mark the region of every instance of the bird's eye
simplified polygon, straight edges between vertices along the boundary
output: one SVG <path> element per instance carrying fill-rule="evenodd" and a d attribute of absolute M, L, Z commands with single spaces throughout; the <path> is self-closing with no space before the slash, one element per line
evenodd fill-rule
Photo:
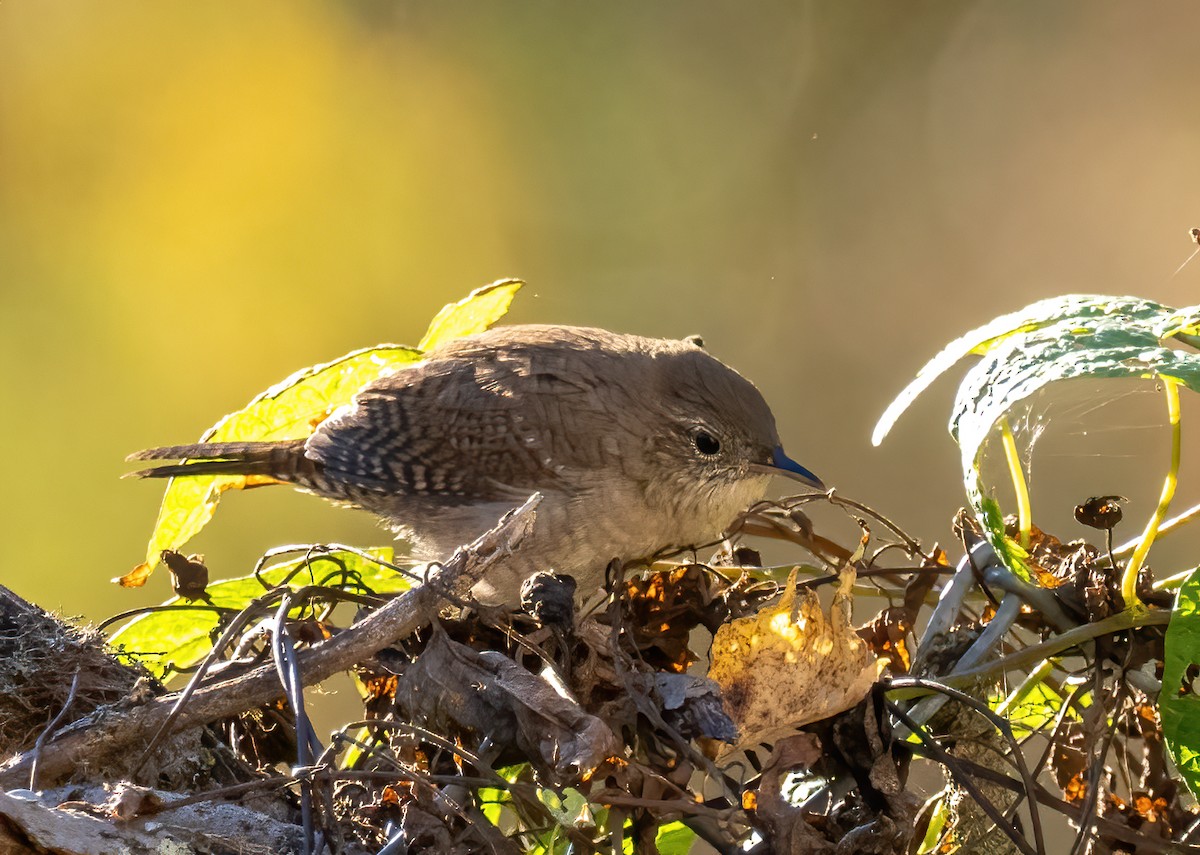
<path fill-rule="evenodd" d="M 719 440 L 706 430 L 701 429 L 694 432 L 692 436 L 694 446 L 701 454 L 710 456 L 715 455 L 721 450 L 721 444 Z"/>

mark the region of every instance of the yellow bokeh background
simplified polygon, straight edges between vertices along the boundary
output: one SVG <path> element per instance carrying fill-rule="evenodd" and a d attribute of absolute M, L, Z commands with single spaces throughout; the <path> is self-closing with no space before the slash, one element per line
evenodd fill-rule
<path fill-rule="evenodd" d="M 119 480 L 124 454 L 151 445 L 191 441 L 219 417 L 298 368 L 382 341 L 414 342 L 439 306 L 505 275 L 528 280 L 512 320 L 581 323 L 665 337 L 702 333 L 712 351 L 757 382 L 774 406 L 789 453 L 848 494 L 874 505 L 926 540 L 950 541 L 948 518 L 963 500 L 955 451 L 944 429 L 953 382 L 939 383 L 878 451 L 868 445 L 873 420 L 928 356 L 964 330 L 1033 300 L 1064 292 L 1135 293 L 1176 305 L 1200 302 L 1200 262 L 1171 277 L 1191 249 L 1185 232 L 1199 223 L 1196 8 L 1190 3 L 1025 2 L 565 3 L 264 2 L 231 4 L 10 0 L 0 5 L 0 440 L 4 456 L 0 581 L 32 600 L 94 619 L 168 596 L 164 578 L 140 592 L 120 592 L 107 582 L 140 561 L 161 493 L 155 485 Z M 239 575 L 263 549 L 289 541 L 341 540 L 369 546 L 386 540 L 371 521 L 282 489 L 232 496 L 196 545 L 219 575 Z M 1069 500 L 1111 491 L 1132 495 L 1138 520 L 1151 510 L 1166 446 L 1155 433 L 1122 429 L 1113 436 L 1155 465 L 1095 452 L 1062 455 L 1071 490 L 1039 506 L 1071 538 Z"/>

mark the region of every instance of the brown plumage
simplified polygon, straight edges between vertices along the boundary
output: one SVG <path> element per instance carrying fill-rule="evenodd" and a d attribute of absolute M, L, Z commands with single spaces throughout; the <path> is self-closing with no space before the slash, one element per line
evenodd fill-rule
<path fill-rule="evenodd" d="M 596 329 L 554 326 L 505 326 L 449 343 L 429 352 L 424 360 L 368 385 L 305 440 L 198 444 L 151 449 L 130 456 L 133 460 L 188 459 L 186 463 L 159 466 L 133 474 L 144 477 L 232 474 L 267 476 L 329 499 L 373 511 L 413 544 L 418 558 L 439 559 L 483 532 L 535 490 L 543 494 L 533 533 L 502 578 L 491 578 L 477 590 L 486 599 L 514 600 L 520 580 L 536 570 L 552 569 L 578 577 L 581 595 L 593 590 L 609 560 L 645 558 L 667 548 L 703 544 L 717 539 L 742 508 L 763 496 L 769 474 L 779 471 L 818 487 L 815 477 L 782 455 L 772 412 L 753 385 L 693 342 L 643 338 Z"/>

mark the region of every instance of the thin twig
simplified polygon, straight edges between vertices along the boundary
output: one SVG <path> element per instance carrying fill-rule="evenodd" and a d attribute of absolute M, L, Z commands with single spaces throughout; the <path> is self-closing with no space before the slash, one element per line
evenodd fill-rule
<path fill-rule="evenodd" d="M 866 505 L 836 494 L 835 490 L 830 490 L 827 495 L 830 503 L 839 506 L 852 508 L 878 521 L 901 539 L 912 555 L 920 555 L 924 558 L 931 557 L 924 554 L 919 541 L 909 535 L 893 521 Z"/>
<path fill-rule="evenodd" d="M 971 668 L 940 677 L 943 683 L 957 687 L 969 684 L 975 680 L 1014 669 L 1024 668 L 1095 638 L 1138 627 L 1167 625 L 1171 619 L 1171 611 L 1167 609 L 1151 609 L 1141 614 L 1134 614 L 1127 610 L 1095 622 L 1078 626 L 1052 637 L 1046 641 L 1029 646 L 1017 652 Z"/>
<path fill-rule="evenodd" d="M 1157 539 L 1160 540 L 1200 516 L 1200 502 L 1161 524 L 1158 530 Z M 1141 534 L 1139 536 L 1123 543 L 1116 547 L 1114 551 L 1116 556 L 1123 556 L 1132 552 L 1142 540 Z"/>
<path fill-rule="evenodd" d="M 466 591 L 495 565 L 506 561 L 530 531 L 540 494 L 535 494 L 520 509 L 511 513 L 472 544 L 460 550 L 423 585 L 397 596 L 350 628 L 299 653 L 305 681 L 312 685 L 348 668 L 426 624 L 447 592 Z M 43 748 L 42 773 L 57 781 L 99 751 L 120 751 L 144 739 L 146 734 L 164 725 L 177 699 L 168 695 L 119 714 L 112 714 L 61 734 Z M 173 730 L 201 726 L 266 703 L 279 695 L 279 683 L 273 666 L 262 666 L 236 677 L 200 687 L 175 720 Z M 17 756 L 0 774 L 0 790 L 23 785 L 28 779 L 32 758 L 28 752 Z"/>
<path fill-rule="evenodd" d="M 47 739 L 55 732 L 65 718 L 76 698 L 80 682 L 81 670 L 76 667 L 69 689 L 67 697 L 59 711 L 38 736 L 32 749 L 33 755 L 29 779 L 29 789 L 37 791 L 38 762 L 42 747 Z"/>
<path fill-rule="evenodd" d="M 1079 830 L 1071 850 L 1071 855 L 1088 851 L 1092 837 L 1092 825 L 1091 821 L 1100 797 L 1101 779 L 1105 766 L 1105 760 L 1113 741 L 1118 723 L 1118 718 L 1114 712 L 1104 737 L 1090 759 L 1087 788 L 1080 810 Z M 1095 707 L 1090 711 L 1098 724 L 1103 724 L 1109 717 L 1107 708 L 1103 703 L 1103 675 L 1098 656 L 1093 657 L 1095 662 L 1093 669 L 1094 682 L 1092 694 L 1096 704 L 1101 704 L 1098 711 Z M 1120 706 L 1123 701 L 1123 687 L 1119 685 L 1117 689 L 1114 707 L 1114 711 Z"/>
<path fill-rule="evenodd" d="M 1021 747 L 1014 735 L 1010 722 L 990 709 L 987 704 L 967 694 L 933 680 L 919 678 L 901 677 L 889 681 L 890 685 L 902 688 L 909 686 L 917 686 L 934 690 L 965 705 L 988 720 L 1001 734 L 1009 745 L 1014 763 L 1030 796 L 1029 810 L 1034 834 L 1037 853 L 1045 853 L 1045 844 L 1040 816 L 1036 802 L 1032 798 L 1035 780 L 1026 764 Z M 1011 809 L 1019 807 L 1021 800 L 1020 795 Z"/>
<path fill-rule="evenodd" d="M 954 777 L 956 783 L 964 789 L 971 796 L 997 828 L 1005 834 L 1024 855 L 1045 855 L 1029 845 L 1025 837 L 1016 830 L 974 783 L 955 757 L 947 752 L 924 730 L 924 726 L 913 719 L 897 704 L 891 701 L 885 701 L 886 706 L 911 732 L 915 734 L 938 762 L 945 766 Z"/>
<path fill-rule="evenodd" d="M 276 775 L 276 776 L 218 788 L 197 793 L 176 799 L 149 804 L 138 812 L 139 818 L 158 814 L 194 804 L 237 797 L 261 790 L 282 789 L 296 782 L 297 777 L 289 775 Z"/>
<path fill-rule="evenodd" d="M 602 790 L 591 794 L 589 800 L 597 804 L 612 806 L 631 807 L 711 817 L 720 820 L 727 820 L 741 813 L 740 808 L 731 808 L 717 809 L 698 803 L 693 799 L 676 799 L 672 800 L 650 799 L 633 796 L 623 790 Z"/>
<path fill-rule="evenodd" d="M 1161 840 L 1139 832 L 1122 823 L 1103 817 L 1092 817 L 1092 822 L 1098 830 L 1121 841 L 1134 844 L 1137 852 L 1200 852 L 1200 847 L 1189 846 L 1181 850 L 1177 842 Z M 973 776 L 1015 792 L 1024 792 L 1024 783 L 966 758 L 956 758 L 961 767 Z M 1052 794 L 1041 784 L 1036 784 L 1033 796 L 1044 806 L 1056 811 L 1074 822 L 1081 821 L 1080 808 Z M 934 759 L 925 749 L 923 745 L 913 745 L 914 753 Z"/>

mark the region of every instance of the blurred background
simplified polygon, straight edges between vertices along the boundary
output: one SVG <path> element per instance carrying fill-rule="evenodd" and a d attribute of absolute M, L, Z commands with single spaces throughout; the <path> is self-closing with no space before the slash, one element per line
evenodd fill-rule
<path fill-rule="evenodd" d="M 169 597 L 165 572 L 131 593 L 108 583 L 142 560 L 162 485 L 118 480 L 131 450 L 187 440 L 294 370 L 379 341 L 415 343 L 438 307 L 502 276 L 528 280 L 509 320 L 585 324 L 663 337 L 702 333 L 711 351 L 755 381 L 775 407 L 787 451 L 845 493 L 882 511 L 924 541 L 951 543 L 950 517 L 963 501 L 957 451 L 945 430 L 957 377 L 937 383 L 878 450 L 868 440 L 877 416 L 931 354 L 966 330 L 1036 299 L 1069 292 L 1132 293 L 1179 306 L 1200 301 L 1200 260 L 1171 276 L 1193 249 L 1186 232 L 1200 223 L 1198 12 L 1193 4 L 990 2 L 562 3 L 270 2 L 242 5 L 79 1 L 0 4 L 0 446 L 4 453 L 0 581 L 33 601 L 92 619 Z M 1103 388 L 1088 387 L 1023 432 L 1035 446 L 1034 515 L 1064 539 L 1092 534 L 1071 520 L 1072 504 L 1098 492 L 1129 495 L 1130 537 L 1153 508 L 1167 457 L 1159 395 L 1134 392 L 1096 410 Z M 227 496 L 213 525 L 193 543 L 218 576 L 241 575 L 267 547 L 294 541 L 386 542 L 371 519 L 280 488 Z M 1194 551 L 1151 556 L 1167 571 L 1195 564 Z M 834 535 L 851 541 L 854 526 L 835 512 L 821 518 Z M 1196 441 L 1194 396 L 1185 393 L 1184 426 Z M 1199 495 L 1192 463 L 1177 508 Z"/>

